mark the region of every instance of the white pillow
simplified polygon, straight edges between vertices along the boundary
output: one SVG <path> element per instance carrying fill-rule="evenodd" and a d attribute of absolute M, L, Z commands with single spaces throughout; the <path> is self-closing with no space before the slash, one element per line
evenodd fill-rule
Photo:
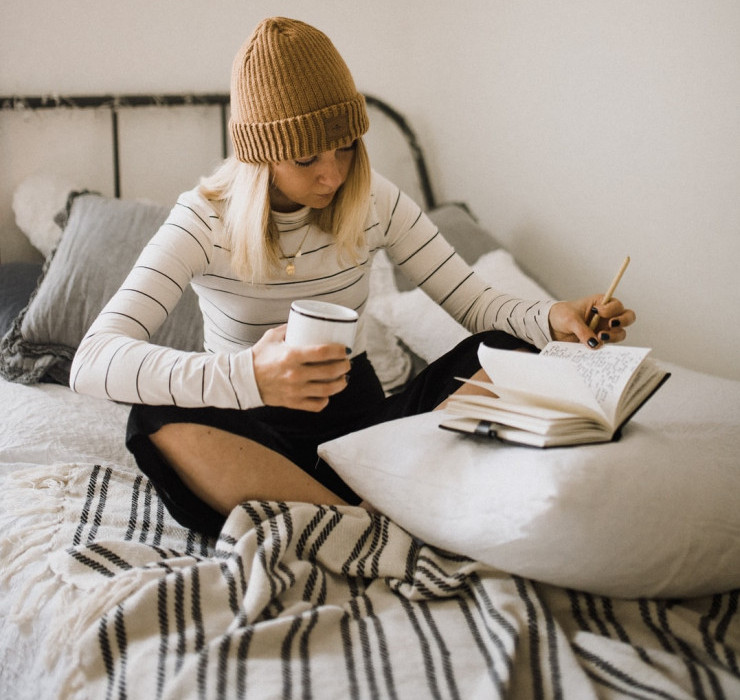
<path fill-rule="evenodd" d="M 376 300 L 377 311 L 392 331 L 398 337 L 417 355 L 429 363 L 441 356 L 470 334 L 445 311 L 428 297 L 420 288 L 409 291 L 388 293 Z M 540 300 L 552 298 L 547 292 L 521 270 L 510 253 L 502 248 L 482 255 L 472 266 L 475 271 L 497 288 L 525 299 Z"/>
<path fill-rule="evenodd" d="M 370 275 L 370 293 L 365 312 L 366 342 L 368 357 L 386 393 L 392 393 L 402 387 L 410 378 L 413 368 L 412 360 L 408 353 L 400 344 L 398 339 L 388 324 L 384 311 L 384 305 L 381 300 L 388 290 L 394 288 L 392 265 L 385 255 L 378 254 L 374 259 Z"/>
<path fill-rule="evenodd" d="M 17 226 L 27 237 L 34 247 L 47 257 L 55 247 L 61 238 L 62 230 L 55 220 L 55 216 L 65 208 L 69 193 L 78 188 L 72 181 L 55 174 L 33 174 L 20 183 L 14 192 L 12 206 Z"/>
<path fill-rule="evenodd" d="M 456 434 L 437 428 L 443 413 L 433 412 L 373 427 L 321 445 L 320 454 L 356 492 L 414 535 L 431 544 L 476 559 L 498 569 L 556 585 L 617 597 L 664 597 L 705 595 L 740 586 L 740 383 L 670 366 L 673 375 L 627 426 L 619 443 L 541 450 Z"/>

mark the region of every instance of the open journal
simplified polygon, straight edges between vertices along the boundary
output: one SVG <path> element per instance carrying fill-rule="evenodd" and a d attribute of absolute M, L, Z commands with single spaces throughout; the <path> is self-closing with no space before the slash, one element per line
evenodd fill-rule
<path fill-rule="evenodd" d="M 538 354 L 496 349 L 481 345 L 478 352 L 479 359 L 491 382 L 466 381 L 487 390 L 485 395 L 459 395 L 450 399 L 445 409 L 446 417 L 439 427 L 539 447 L 561 446 L 611 441 L 620 437 L 621 429 L 670 375 L 648 357 L 649 348 L 609 345 L 593 350 L 577 343 L 551 342 Z"/>

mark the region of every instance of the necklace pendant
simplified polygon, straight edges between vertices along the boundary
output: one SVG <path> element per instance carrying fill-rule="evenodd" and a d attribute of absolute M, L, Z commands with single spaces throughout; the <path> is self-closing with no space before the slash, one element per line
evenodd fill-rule
<path fill-rule="evenodd" d="M 285 271 L 287 275 L 292 277 L 295 273 L 295 265 L 293 261 L 291 259 L 291 261 L 287 263 L 285 270 Z"/>

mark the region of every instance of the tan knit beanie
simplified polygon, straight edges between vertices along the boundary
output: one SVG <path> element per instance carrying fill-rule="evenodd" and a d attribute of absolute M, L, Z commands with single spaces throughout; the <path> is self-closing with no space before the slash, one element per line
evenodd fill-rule
<path fill-rule="evenodd" d="M 357 90 L 348 68 L 329 38 L 318 30 L 300 21 L 277 17 L 263 20 L 237 53 L 232 68 L 230 133 L 235 154 L 240 161 L 252 163 L 274 162 L 311 156 L 321 152 L 347 146 L 367 131 L 369 124 L 364 98 Z"/>

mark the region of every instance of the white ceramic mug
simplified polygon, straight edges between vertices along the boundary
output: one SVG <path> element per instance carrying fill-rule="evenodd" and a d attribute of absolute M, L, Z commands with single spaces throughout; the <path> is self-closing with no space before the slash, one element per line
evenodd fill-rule
<path fill-rule="evenodd" d="M 358 318 L 357 312 L 344 306 L 326 302 L 311 300 L 298 300 L 291 304 L 285 341 L 289 345 L 294 347 L 332 343 L 339 343 L 351 349 L 354 342 Z"/>

